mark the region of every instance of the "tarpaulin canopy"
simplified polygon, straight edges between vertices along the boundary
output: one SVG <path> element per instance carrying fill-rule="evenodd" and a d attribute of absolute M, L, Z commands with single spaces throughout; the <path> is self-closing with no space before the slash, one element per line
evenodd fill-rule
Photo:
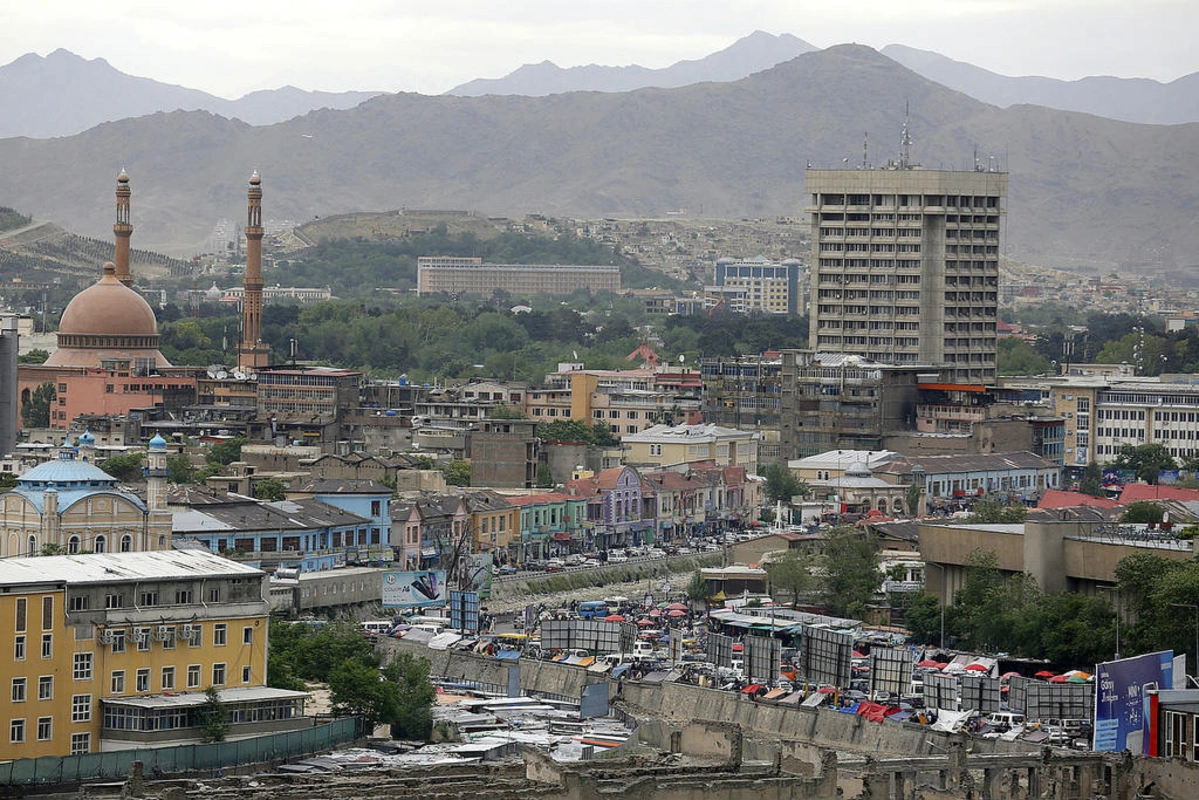
<path fill-rule="evenodd" d="M 496 658 L 502 660 L 519 660 L 520 656 L 520 652 L 516 650 L 501 650 L 496 653 Z"/>

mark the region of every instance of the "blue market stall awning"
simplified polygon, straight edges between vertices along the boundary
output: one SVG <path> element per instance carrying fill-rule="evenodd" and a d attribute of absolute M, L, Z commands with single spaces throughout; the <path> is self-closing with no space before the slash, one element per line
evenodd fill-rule
<path fill-rule="evenodd" d="M 624 663 L 618 665 L 612 670 L 611 675 L 613 677 L 618 678 L 628 671 L 631 667 L 631 664 Z"/>
<path fill-rule="evenodd" d="M 500 660 L 510 660 L 515 661 L 520 659 L 520 651 L 514 650 L 501 650 L 496 653 L 496 658 Z"/>

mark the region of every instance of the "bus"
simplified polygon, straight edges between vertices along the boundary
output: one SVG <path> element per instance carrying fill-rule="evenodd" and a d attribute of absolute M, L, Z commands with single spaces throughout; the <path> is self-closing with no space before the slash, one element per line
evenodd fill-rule
<path fill-rule="evenodd" d="M 597 619 L 601 620 L 609 615 L 609 609 L 606 601 L 599 600 L 593 601 L 586 601 L 579 604 L 577 613 L 581 619 Z"/>

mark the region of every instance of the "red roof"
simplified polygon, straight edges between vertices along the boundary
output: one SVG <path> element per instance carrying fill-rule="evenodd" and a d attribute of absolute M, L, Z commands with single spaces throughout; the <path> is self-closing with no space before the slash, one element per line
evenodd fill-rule
<path fill-rule="evenodd" d="M 1087 506 L 1101 508 L 1112 508 L 1119 507 L 1122 503 L 1111 499 L 1092 496 L 1084 493 L 1058 490 L 1046 490 L 1040 500 L 1037 507 L 1041 509 L 1054 509 Z"/>
<path fill-rule="evenodd" d="M 1125 505 L 1135 501 L 1154 500 L 1193 501 L 1199 500 L 1199 490 L 1169 486 L 1142 484 L 1126 484 L 1119 498 L 1120 504 Z"/>
<path fill-rule="evenodd" d="M 572 499 L 569 495 L 561 493 L 538 493 L 540 494 L 511 496 L 505 498 L 512 506 L 524 506 L 562 502 Z"/>

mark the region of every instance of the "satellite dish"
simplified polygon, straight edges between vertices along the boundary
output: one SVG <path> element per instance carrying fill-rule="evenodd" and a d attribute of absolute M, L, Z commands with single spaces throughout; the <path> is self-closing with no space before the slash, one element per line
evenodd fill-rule
<path fill-rule="evenodd" d="M 680 354 L 679 356 L 679 360 L 680 364 L 684 363 L 685 361 L 685 354 Z"/>

